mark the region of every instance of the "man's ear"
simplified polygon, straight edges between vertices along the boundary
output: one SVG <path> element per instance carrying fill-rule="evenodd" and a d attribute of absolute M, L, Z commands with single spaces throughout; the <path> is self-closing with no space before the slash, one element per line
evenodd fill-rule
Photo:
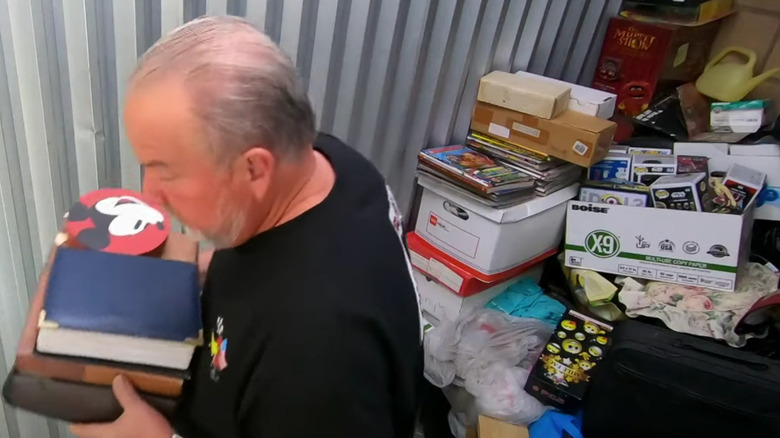
<path fill-rule="evenodd" d="M 244 174 L 256 195 L 262 196 L 269 186 L 275 170 L 276 160 L 272 152 L 264 148 L 259 147 L 255 147 L 244 153 L 242 157 L 243 163 L 245 167 Z"/>
<path fill-rule="evenodd" d="M 248 178 L 252 181 L 269 177 L 273 171 L 275 164 L 275 158 L 269 150 L 259 147 L 253 147 L 242 155 L 245 162 L 247 174 Z"/>

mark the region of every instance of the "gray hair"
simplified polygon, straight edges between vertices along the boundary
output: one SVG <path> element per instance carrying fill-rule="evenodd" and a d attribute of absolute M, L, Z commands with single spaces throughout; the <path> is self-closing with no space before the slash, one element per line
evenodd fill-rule
<path fill-rule="evenodd" d="M 227 162 L 253 147 L 264 147 L 281 159 L 296 159 L 316 138 L 315 118 L 309 100 L 298 79 L 293 63 L 272 40 L 245 20 L 235 17 L 206 16 L 192 21 L 176 29 L 160 40 L 144 54 L 131 78 L 131 87 L 136 87 L 144 80 L 153 76 L 170 74 L 182 75 L 193 99 L 193 111 L 204 123 L 207 139 L 218 161 Z"/>

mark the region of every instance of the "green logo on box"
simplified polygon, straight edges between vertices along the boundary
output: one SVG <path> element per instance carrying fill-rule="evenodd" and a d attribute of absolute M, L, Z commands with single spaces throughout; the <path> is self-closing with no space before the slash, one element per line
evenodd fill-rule
<path fill-rule="evenodd" d="M 599 258 L 609 258 L 617 255 L 620 249 L 619 239 L 611 232 L 603 230 L 595 230 L 587 235 L 585 241 L 585 249 L 590 253 Z"/>

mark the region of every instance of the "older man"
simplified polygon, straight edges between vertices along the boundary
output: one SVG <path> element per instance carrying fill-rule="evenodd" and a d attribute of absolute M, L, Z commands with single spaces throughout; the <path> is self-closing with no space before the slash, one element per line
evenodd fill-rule
<path fill-rule="evenodd" d="M 266 36 L 241 19 L 207 17 L 188 23 L 149 49 L 132 78 L 125 108 L 125 128 L 139 161 L 144 165 L 144 191 L 170 209 L 183 223 L 209 237 L 218 248 L 210 262 L 202 297 L 206 349 L 193 361 L 193 372 L 180 413 L 172 424 L 143 402 L 123 378 L 114 381 L 114 390 L 125 411 L 115 423 L 73 426 L 74 433 L 83 437 L 231 437 L 305 438 L 320 437 L 411 437 L 421 372 L 419 308 L 401 238 L 398 212 L 381 176 L 369 162 L 331 135 L 316 134 L 314 114 L 290 60 Z"/>

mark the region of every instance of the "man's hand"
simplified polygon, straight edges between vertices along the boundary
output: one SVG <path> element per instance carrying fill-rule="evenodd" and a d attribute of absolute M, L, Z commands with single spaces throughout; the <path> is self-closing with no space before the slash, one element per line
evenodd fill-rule
<path fill-rule="evenodd" d="M 127 379 L 120 375 L 115 378 L 112 385 L 114 394 L 124 411 L 122 415 L 115 421 L 111 423 L 71 425 L 70 429 L 73 434 L 82 438 L 172 438 L 174 430 L 163 416 L 141 398 Z"/>

